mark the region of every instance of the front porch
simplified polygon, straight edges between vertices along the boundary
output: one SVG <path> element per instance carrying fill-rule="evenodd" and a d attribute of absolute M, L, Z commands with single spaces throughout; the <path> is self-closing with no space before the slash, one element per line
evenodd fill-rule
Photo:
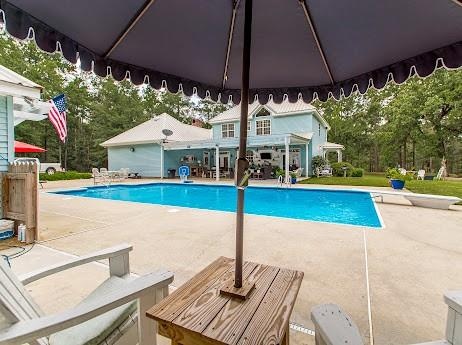
<path fill-rule="evenodd" d="M 218 181 L 222 178 L 234 178 L 235 161 L 238 156 L 239 138 L 228 138 L 219 140 L 208 140 L 181 142 L 164 142 L 161 147 L 161 178 L 167 177 L 169 169 L 177 171 L 182 164 L 190 167 L 191 175 L 197 177 L 212 178 Z M 276 170 L 279 169 L 299 172 L 300 176 L 308 176 L 311 164 L 311 137 L 292 134 L 287 135 L 274 135 L 258 137 L 249 137 L 246 155 L 250 165 L 250 169 L 253 178 L 264 179 L 276 178 Z"/>

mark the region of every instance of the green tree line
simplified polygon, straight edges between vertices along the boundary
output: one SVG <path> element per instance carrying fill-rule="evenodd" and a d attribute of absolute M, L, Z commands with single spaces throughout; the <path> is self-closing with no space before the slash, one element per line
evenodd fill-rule
<path fill-rule="evenodd" d="M 0 64 L 39 84 L 44 88 L 42 96 L 42 100 L 48 100 L 62 93 L 66 95 L 68 109 L 67 113 L 68 135 L 66 145 L 60 142 L 51 123 L 47 120 L 39 121 L 26 121 L 15 127 L 15 139 L 46 148 L 47 152 L 37 155 L 44 162 L 59 162 L 61 157 L 62 165 L 68 170 L 88 171 L 93 167 L 107 166 L 107 151 L 99 145 L 106 140 L 151 118 L 156 115 L 167 113 L 186 123 L 192 123 L 192 118 L 197 117 L 206 121 L 216 114 L 226 110 L 226 106 L 206 100 L 202 101 L 185 97 L 181 94 L 174 94 L 164 91 L 158 91 L 146 86 L 134 86 L 129 81 L 117 82 L 110 78 L 101 78 L 89 73 L 82 72 L 76 66 L 66 62 L 59 54 L 48 54 L 39 50 L 33 42 L 19 42 L 4 34 L 0 38 Z"/>
<path fill-rule="evenodd" d="M 437 171 L 444 156 L 447 160 L 448 172 L 456 174 L 462 173 L 462 70 L 449 71 L 444 69 L 439 69 L 432 75 L 424 79 L 415 76 L 399 86 L 391 81 L 383 90 L 370 89 L 364 96 L 356 92 L 349 97 L 338 101 L 331 99 L 325 103 L 315 102 L 315 106 L 321 111 L 332 128 L 329 133 L 329 141 L 345 144 L 344 160 L 372 172 L 383 171 L 388 167 L 399 166 L 409 169 L 422 169 Z"/>
<path fill-rule="evenodd" d="M 0 64 L 9 68 L 43 86 L 43 99 L 47 100 L 64 92 L 68 103 L 68 139 L 65 146 L 60 143 L 50 122 L 46 120 L 37 122 L 26 121 L 15 128 L 16 139 L 46 148 L 47 152 L 40 155 L 41 161 L 56 162 L 61 158 L 63 164 L 68 170 L 88 171 L 93 167 L 105 166 L 107 162 L 107 153 L 100 143 L 147 120 L 156 114 L 167 113 L 188 124 L 195 116 L 207 121 L 227 107 L 208 100 L 203 101 L 164 91 L 157 91 L 147 86 L 135 87 L 127 81 L 117 83 L 111 78 L 100 78 L 90 73 L 84 73 L 75 66 L 66 62 L 59 54 L 48 54 L 41 51 L 31 42 L 19 42 L 6 35 L 0 35 Z M 390 83 L 382 90 L 370 89 L 364 96 L 357 92 L 339 101 L 331 99 L 324 103 L 315 100 L 314 104 L 331 124 L 328 140 L 345 145 L 344 160 L 370 171 L 383 171 L 386 167 L 399 165 L 408 168 L 438 170 L 443 155 L 447 160 L 449 173 L 462 173 L 462 70 L 450 71 L 441 69 L 426 79 L 414 77 L 402 85 Z"/>

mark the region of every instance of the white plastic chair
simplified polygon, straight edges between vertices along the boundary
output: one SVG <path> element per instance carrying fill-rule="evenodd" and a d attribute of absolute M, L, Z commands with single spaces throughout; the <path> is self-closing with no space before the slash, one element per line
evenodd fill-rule
<path fill-rule="evenodd" d="M 118 246 L 56 264 L 18 277 L 12 271 L 6 262 L 0 257 L 0 323 L 7 323 L 0 328 L 0 345 L 12 345 L 28 343 L 32 345 L 80 345 L 93 344 L 110 345 L 119 341 L 131 344 L 147 345 L 156 343 L 155 324 L 144 315 L 148 309 L 168 295 L 168 286 L 173 280 L 173 273 L 166 271 L 159 271 L 136 278 L 130 275 L 129 262 L 129 252 L 133 247 L 129 245 Z M 56 314 L 45 316 L 24 286 L 37 280 L 74 267 L 103 259 L 109 259 L 109 278 L 94 290 L 91 294 L 75 307 Z M 128 332 L 132 327 L 138 325 L 138 333 Z"/>
<path fill-rule="evenodd" d="M 425 174 L 425 170 L 422 169 L 418 171 L 417 176 L 417 180 L 424 180 Z"/>

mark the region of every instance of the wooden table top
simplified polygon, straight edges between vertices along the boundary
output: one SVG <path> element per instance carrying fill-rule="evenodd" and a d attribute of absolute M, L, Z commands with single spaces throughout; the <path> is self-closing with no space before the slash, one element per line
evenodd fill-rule
<path fill-rule="evenodd" d="M 289 320 L 303 277 L 303 272 L 286 269 L 250 262 L 245 262 L 243 268 L 243 279 L 255 282 L 255 287 L 247 300 L 243 301 L 226 296 L 220 294 L 220 289 L 228 281 L 234 277 L 234 259 L 220 257 L 167 297 L 148 311 L 146 316 L 158 321 L 158 333 L 169 338 L 174 342 L 185 345 L 206 344 L 281 344 L 287 330 Z"/>

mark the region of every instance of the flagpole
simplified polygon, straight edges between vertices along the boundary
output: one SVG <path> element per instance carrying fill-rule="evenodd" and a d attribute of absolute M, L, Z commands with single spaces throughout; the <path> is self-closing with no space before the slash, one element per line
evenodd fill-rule
<path fill-rule="evenodd" d="M 61 142 L 59 142 L 59 161 L 61 168 L 62 166 L 62 153 Z"/>

